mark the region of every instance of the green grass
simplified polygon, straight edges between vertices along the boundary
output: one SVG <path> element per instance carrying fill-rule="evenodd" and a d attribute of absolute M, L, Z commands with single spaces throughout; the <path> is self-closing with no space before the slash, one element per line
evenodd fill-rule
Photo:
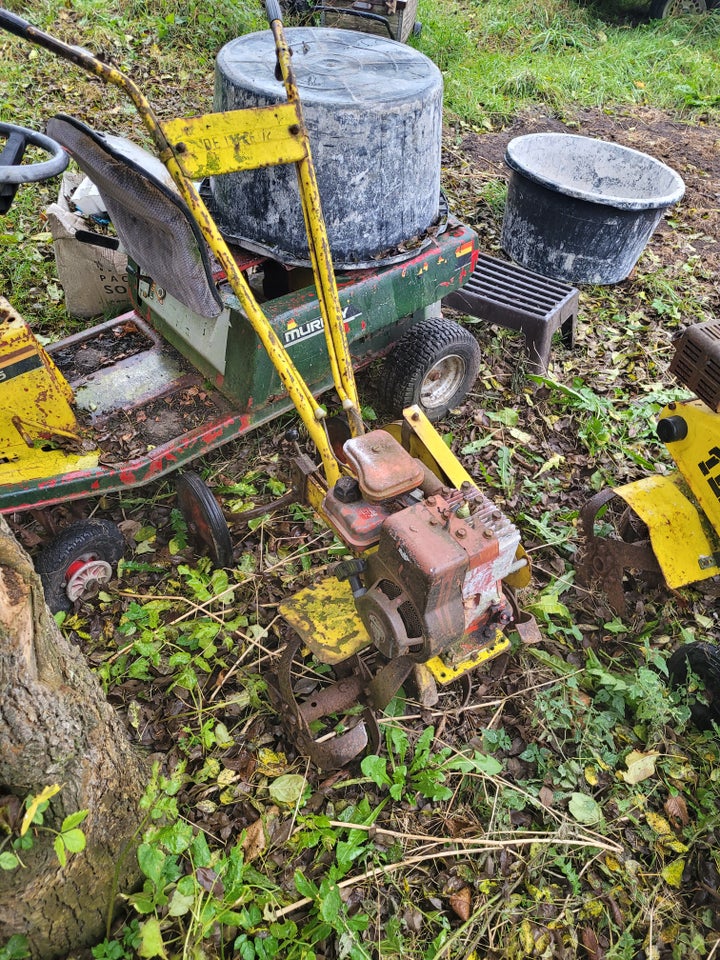
<path fill-rule="evenodd" d="M 720 38 L 720 16 L 713 14 L 662 21 L 632 18 L 613 2 L 585 7 L 568 0 L 544 0 L 528 5 L 490 0 L 486 3 L 426 0 L 419 5 L 424 31 L 414 44 L 438 64 L 446 76 L 445 107 L 472 124 L 501 126 L 520 110 L 537 105 L 560 115 L 573 106 L 609 108 L 643 104 L 689 116 L 701 111 L 717 114 L 720 109 L 720 60 L 717 55 Z"/>

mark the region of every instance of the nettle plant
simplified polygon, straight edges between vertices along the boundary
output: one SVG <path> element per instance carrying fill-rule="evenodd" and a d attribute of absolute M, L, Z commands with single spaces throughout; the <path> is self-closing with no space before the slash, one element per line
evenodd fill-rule
<path fill-rule="evenodd" d="M 447 782 L 452 774 L 484 773 L 489 776 L 497 775 L 502 769 L 502 765 L 496 758 L 474 751 L 470 754 L 463 754 L 449 747 L 443 747 L 436 751 L 432 749 L 435 732 L 434 727 L 427 727 L 417 740 L 413 749 L 407 733 L 400 727 L 392 724 L 385 726 L 385 738 L 388 757 L 372 755 L 364 757 L 360 765 L 364 775 L 383 791 L 387 790 L 390 798 L 396 801 L 405 800 L 412 802 L 418 794 L 427 800 L 436 801 L 449 800 L 455 791 Z"/>

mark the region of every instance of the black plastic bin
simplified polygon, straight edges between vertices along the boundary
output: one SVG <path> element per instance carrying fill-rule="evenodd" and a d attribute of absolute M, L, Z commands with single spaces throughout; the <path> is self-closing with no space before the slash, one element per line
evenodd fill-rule
<path fill-rule="evenodd" d="M 538 133 L 515 138 L 508 144 L 505 160 L 511 171 L 502 230 L 502 246 L 512 259 L 524 266 L 543 275 L 577 283 L 612 284 L 625 279 L 633 268 L 665 210 L 683 197 L 685 187 L 681 177 L 669 167 L 644 153 L 610 142 L 563 133 Z"/>

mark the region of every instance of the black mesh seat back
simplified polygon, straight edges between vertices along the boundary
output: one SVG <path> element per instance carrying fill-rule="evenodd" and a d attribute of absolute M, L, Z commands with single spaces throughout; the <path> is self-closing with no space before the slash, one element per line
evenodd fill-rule
<path fill-rule="evenodd" d="M 48 122 L 47 133 L 65 148 L 98 189 L 123 247 L 145 275 L 150 276 L 156 284 L 197 314 L 207 318 L 218 316 L 222 309 L 222 302 L 212 278 L 208 249 L 198 227 L 164 166 L 159 159 L 125 138 L 99 133 L 73 118 L 60 114 Z"/>

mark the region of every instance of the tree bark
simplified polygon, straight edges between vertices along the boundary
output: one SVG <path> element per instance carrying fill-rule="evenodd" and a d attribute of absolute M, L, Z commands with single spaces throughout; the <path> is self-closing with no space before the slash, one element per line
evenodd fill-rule
<path fill-rule="evenodd" d="M 90 810 L 81 828 L 87 836 L 86 850 L 69 855 L 66 867 L 61 867 L 52 846 L 54 834 L 37 830 L 33 850 L 19 851 L 24 865 L 11 871 L 0 870 L 0 945 L 15 933 L 27 936 L 32 957 L 51 958 L 66 956 L 71 950 L 101 941 L 117 893 L 133 887 L 139 876 L 135 851 L 141 816 L 138 802 L 147 781 L 145 765 L 134 751 L 122 724 L 106 700 L 99 683 L 80 652 L 63 638 L 44 602 L 42 587 L 29 559 L 0 516 L 0 795 L 23 798 L 55 783 L 62 785 L 45 813 L 44 824 L 58 831 L 65 816 L 80 810 Z"/>

